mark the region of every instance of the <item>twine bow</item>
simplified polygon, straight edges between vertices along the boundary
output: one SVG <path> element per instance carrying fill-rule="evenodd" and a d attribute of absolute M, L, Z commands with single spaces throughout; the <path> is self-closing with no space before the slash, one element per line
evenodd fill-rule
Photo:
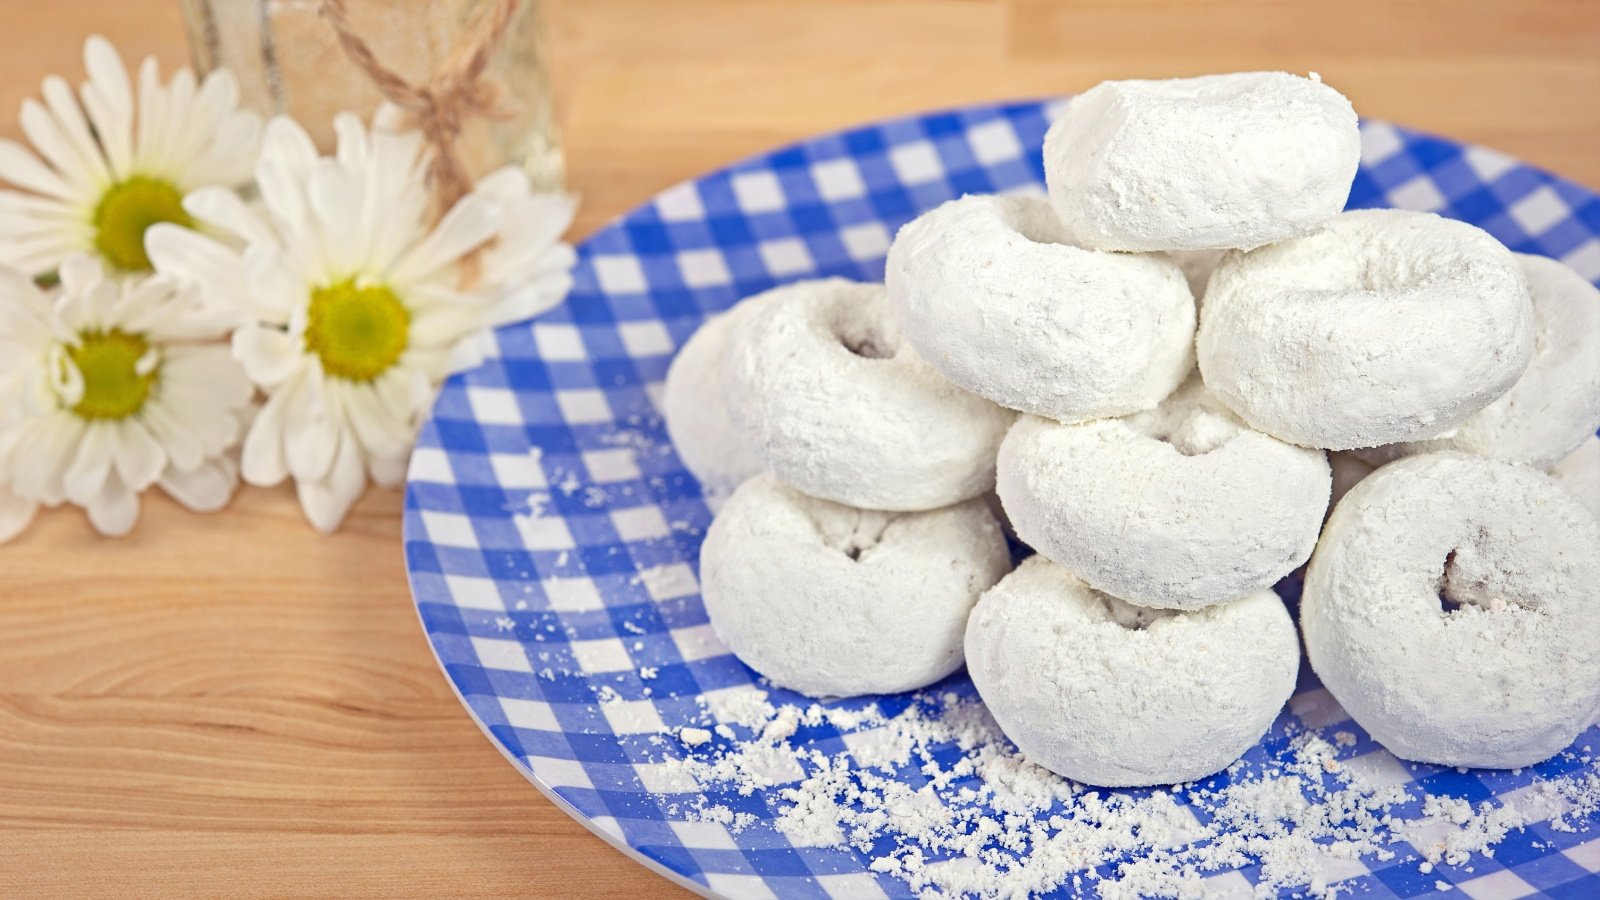
<path fill-rule="evenodd" d="M 323 0 L 321 8 L 349 59 L 369 77 L 384 97 L 404 112 L 407 127 L 416 127 L 432 147 L 428 176 L 432 189 L 436 216 L 441 216 L 472 188 L 472 180 L 455 144 L 466 121 L 471 117 L 504 118 L 513 112 L 503 104 L 504 92 L 500 85 L 483 77 L 520 4 L 520 0 L 490 0 L 480 5 L 448 59 L 421 85 L 412 84 L 378 60 L 370 45 L 349 23 L 346 0 Z"/>

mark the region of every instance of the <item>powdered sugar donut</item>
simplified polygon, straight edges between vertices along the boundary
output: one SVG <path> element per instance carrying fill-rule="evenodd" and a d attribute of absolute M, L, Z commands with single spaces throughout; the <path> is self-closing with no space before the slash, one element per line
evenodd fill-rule
<path fill-rule="evenodd" d="M 1347 98 L 1319 81 L 1280 72 L 1252 72 L 1158 81 L 1107 81 L 1072 99 L 1045 138 L 1044 163 L 1050 197 L 1073 243 L 1102 250 L 1159 250 L 1255 247 L 1309 233 L 1344 207 L 1359 163 L 1360 139 L 1356 115 Z"/>
<path fill-rule="evenodd" d="M 1479 228 L 1428 213 L 1394 210 L 1363 210 L 1341 214 L 1315 235 L 1228 256 L 1209 280 L 1198 338 L 1198 361 L 1207 385 L 1253 427 L 1299 445 L 1332 449 L 1349 449 L 1437 436 L 1457 426 L 1509 390 L 1527 367 L 1533 351 L 1532 312 L 1526 278 L 1512 253 Z"/>
<path fill-rule="evenodd" d="M 1385 465 L 1352 489 L 1331 515 L 1305 580 L 1300 612 L 1309 659 L 1325 686 L 1359 724 L 1397 756 L 1414 761 L 1460 766 L 1521 767 L 1545 759 L 1566 746 L 1592 720 L 1600 698 L 1600 523 L 1550 478 L 1531 468 L 1452 452 L 1417 456 Z"/>
<path fill-rule="evenodd" d="M 1047 201 L 1039 197 L 982 195 L 950 201 L 901 228 L 889 253 L 885 278 L 901 330 L 922 355 L 953 382 L 1003 406 L 1069 422 L 1152 408 L 1180 382 L 1193 365 L 1194 303 L 1177 266 L 1160 254 L 1125 255 L 1084 250 L 1067 244 Z"/>
<path fill-rule="evenodd" d="M 977 597 L 1010 569 L 1009 548 L 982 498 L 923 513 L 891 513 L 861 510 L 805 496 L 765 474 L 749 480 L 731 496 L 711 525 L 701 551 L 702 594 L 713 629 L 739 658 L 778 685 L 815 696 L 847 696 L 908 690 L 932 683 L 961 667 L 964 624 Z"/>
<path fill-rule="evenodd" d="M 1029 416 L 1016 423 L 1002 445 L 998 463 L 998 492 L 1020 538 L 1094 587 L 1132 603 L 1161 608 L 1195 609 L 1267 588 L 1306 560 L 1313 550 L 1328 502 L 1331 475 L 1324 453 L 1288 444 L 1247 428 L 1193 378 L 1155 410 L 1127 417 L 1068 426 Z"/>
<path fill-rule="evenodd" d="M 1266 590 L 1195 612 L 1176 612 L 1132 606 L 1090 588 L 1063 568 L 1035 555 L 982 596 L 968 623 L 965 640 L 968 671 L 995 721 L 1031 761 L 1071 779 L 1108 787 L 1166 784 L 1201 778 L 1227 767 L 1262 736 L 1293 691 L 1300 661 L 1294 625 L 1278 596 Z"/>
<path fill-rule="evenodd" d="M 1510 390 L 1463 422 L 1446 437 L 1360 450 L 1363 457 L 1374 463 L 1423 452 L 1453 450 L 1547 467 L 1566 456 L 1600 429 L 1600 290 L 1565 265 L 1545 257 L 1516 254 L 1531 290 L 1535 352 L 1526 370 Z"/>
<path fill-rule="evenodd" d="M 1575 450 L 1552 467 L 1549 472 L 1553 478 L 1575 496 L 1595 517 L 1600 518 L 1600 437 L 1591 436 Z"/>
<path fill-rule="evenodd" d="M 957 388 L 926 363 L 893 328 L 883 286 L 834 279 L 796 283 L 768 292 L 763 308 L 750 315 L 735 333 L 723 374 L 730 418 L 780 480 L 808 494 L 863 508 L 891 510 L 929 510 L 983 494 L 993 486 L 994 454 L 1014 414 Z"/>
<path fill-rule="evenodd" d="M 722 368 L 730 339 L 739 321 L 765 304 L 759 296 L 740 303 L 728 311 L 708 320 L 691 336 L 673 360 L 666 375 L 662 401 L 665 424 L 679 458 L 711 496 L 726 495 L 744 481 L 766 468 L 759 454 L 749 446 L 728 415 L 722 384 Z"/>

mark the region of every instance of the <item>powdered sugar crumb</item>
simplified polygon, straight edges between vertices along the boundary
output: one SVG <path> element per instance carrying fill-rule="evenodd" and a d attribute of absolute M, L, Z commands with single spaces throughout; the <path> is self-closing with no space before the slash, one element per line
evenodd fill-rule
<path fill-rule="evenodd" d="M 1258 865 L 1257 890 L 1292 889 L 1314 897 L 1332 897 L 1358 861 L 1388 862 L 1402 855 L 1415 859 L 1420 873 L 1487 855 L 1509 834 L 1539 820 L 1558 830 L 1588 831 L 1600 806 L 1600 775 L 1591 756 L 1567 756 L 1583 769 L 1480 804 L 1371 780 L 1372 764 L 1350 765 L 1356 735 L 1280 726 L 1267 738 L 1265 758 L 1235 763 L 1224 778 L 1162 789 L 1105 791 L 1070 782 L 1029 763 L 1000 733 L 980 702 L 955 695 L 915 695 L 904 708 L 887 715 L 878 707 L 777 704 L 760 688 L 708 692 L 699 699 L 708 729 L 689 755 L 660 762 L 668 776 L 689 778 L 712 796 L 729 790 L 745 798 L 764 793 L 770 817 L 700 801 L 678 813 L 693 821 L 719 823 L 733 832 L 771 826 L 794 846 L 856 850 L 874 855 L 870 869 L 900 879 L 921 896 L 1024 897 L 1068 885 L 1106 899 L 1201 896 L 1211 874 Z M 831 729 L 849 752 L 829 752 L 809 729 Z"/>

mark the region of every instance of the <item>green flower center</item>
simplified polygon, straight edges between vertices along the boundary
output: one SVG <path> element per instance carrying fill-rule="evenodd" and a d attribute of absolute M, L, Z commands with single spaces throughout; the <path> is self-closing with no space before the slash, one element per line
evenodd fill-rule
<path fill-rule="evenodd" d="M 394 365 L 408 345 L 410 314 L 392 290 L 382 285 L 358 286 L 352 278 L 335 284 L 315 289 L 312 293 L 305 336 L 306 349 L 320 358 L 324 371 L 329 375 L 354 381 L 371 381 Z"/>
<path fill-rule="evenodd" d="M 117 268 L 127 271 L 148 271 L 152 266 L 145 249 L 144 234 L 149 227 L 160 222 L 171 222 L 191 229 L 195 223 L 182 206 L 182 196 L 177 187 L 168 181 L 146 176 L 135 175 L 112 186 L 102 197 L 93 214 L 93 224 L 96 230 L 95 244 L 101 255 Z"/>
<path fill-rule="evenodd" d="M 78 345 L 67 349 L 68 357 L 81 375 L 83 382 L 83 394 L 71 411 L 84 419 L 120 419 L 140 412 L 157 378 L 157 367 L 142 375 L 138 370 L 138 364 L 148 351 L 148 343 L 142 336 L 113 329 L 108 331 L 87 331 L 82 334 Z"/>

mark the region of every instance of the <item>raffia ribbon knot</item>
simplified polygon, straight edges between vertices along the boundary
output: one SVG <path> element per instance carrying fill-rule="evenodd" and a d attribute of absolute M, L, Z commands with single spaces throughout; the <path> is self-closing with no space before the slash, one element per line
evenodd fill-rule
<path fill-rule="evenodd" d="M 479 6 L 451 55 L 423 85 L 412 84 L 378 60 L 369 43 L 349 23 L 346 0 L 323 0 L 321 12 L 328 20 L 347 56 L 369 77 L 384 97 L 406 115 L 405 127 L 415 127 L 432 147 L 428 176 L 433 192 L 436 216 L 441 216 L 472 188 L 472 179 L 455 144 L 467 120 L 474 116 L 500 119 L 509 117 L 515 111 L 506 105 L 504 88 L 483 76 L 520 4 L 520 0 L 491 0 Z"/>

